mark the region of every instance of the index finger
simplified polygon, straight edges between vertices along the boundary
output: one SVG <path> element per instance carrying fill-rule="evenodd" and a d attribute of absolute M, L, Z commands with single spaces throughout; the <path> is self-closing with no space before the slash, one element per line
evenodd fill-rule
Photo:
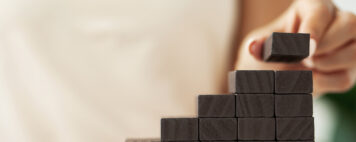
<path fill-rule="evenodd" d="M 301 2 L 298 4 L 304 4 L 302 5 L 297 6 L 298 15 L 300 18 L 300 24 L 298 32 L 303 33 L 310 33 L 311 38 L 315 40 L 317 42 L 321 39 L 327 28 L 332 21 L 333 20 L 336 9 L 332 2 L 326 1 L 312 1 L 308 0 L 307 6 L 305 3 L 301 3 Z"/>

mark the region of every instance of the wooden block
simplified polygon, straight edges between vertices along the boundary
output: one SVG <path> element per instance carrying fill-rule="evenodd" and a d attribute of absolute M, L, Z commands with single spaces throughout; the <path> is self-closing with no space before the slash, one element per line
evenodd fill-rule
<path fill-rule="evenodd" d="M 275 32 L 265 41 L 263 51 L 263 57 L 264 61 L 271 62 L 297 62 L 309 56 L 309 44 L 310 36 L 309 34 L 295 33 L 279 33 Z"/>
<path fill-rule="evenodd" d="M 276 117 L 312 117 L 313 113 L 313 99 L 311 94 L 288 94 L 284 95 L 275 95 L 275 113 Z"/>
<path fill-rule="evenodd" d="M 235 118 L 199 118 L 199 139 L 202 140 L 237 140 L 237 119 Z"/>
<path fill-rule="evenodd" d="M 277 142 L 275 141 L 237 141 L 240 142 Z"/>
<path fill-rule="evenodd" d="M 277 140 L 314 140 L 314 118 L 312 117 L 297 117 L 295 118 L 276 118 L 277 136 Z"/>
<path fill-rule="evenodd" d="M 236 117 L 273 117 L 274 115 L 274 104 L 275 106 L 274 99 L 274 94 L 237 94 L 236 97 Z"/>
<path fill-rule="evenodd" d="M 186 140 L 182 141 L 152 141 L 155 142 L 199 142 L 201 141 L 193 140 Z"/>
<path fill-rule="evenodd" d="M 275 118 L 238 118 L 238 140 L 275 140 Z"/>
<path fill-rule="evenodd" d="M 298 93 L 302 93 L 309 94 L 313 92 L 313 82 L 312 71 L 276 71 L 275 76 L 275 93 L 278 94 L 285 94 Z"/>
<path fill-rule="evenodd" d="M 199 95 L 198 98 L 198 116 L 201 117 L 235 117 L 235 95 Z"/>
<path fill-rule="evenodd" d="M 202 142 L 239 142 L 237 141 L 224 141 L 218 140 L 214 140 L 212 141 L 199 141 Z"/>
<path fill-rule="evenodd" d="M 276 141 L 279 142 L 315 142 L 313 141 Z"/>
<path fill-rule="evenodd" d="M 231 93 L 235 93 L 239 94 L 244 93 L 274 93 L 274 71 L 268 70 L 254 70 L 256 71 L 250 70 L 236 70 L 238 71 L 233 71 L 229 72 L 229 92 Z"/>
<path fill-rule="evenodd" d="M 198 119 L 196 118 L 162 118 L 161 121 L 161 140 L 164 141 L 181 141 L 198 140 Z"/>

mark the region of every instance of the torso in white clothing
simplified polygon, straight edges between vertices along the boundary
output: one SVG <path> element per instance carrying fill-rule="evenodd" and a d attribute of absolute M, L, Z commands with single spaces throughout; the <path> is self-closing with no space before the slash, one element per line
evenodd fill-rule
<path fill-rule="evenodd" d="M 143 1 L 119 0 L 96 0 L 92 1 L 72 0 L 51 1 L 45 0 L 3 0 L 0 5 L 0 141 L 5 142 L 114 142 L 123 141 L 128 137 L 159 137 L 160 118 L 168 116 L 192 116 L 196 114 L 195 98 L 197 94 L 217 93 L 226 74 L 227 69 L 229 45 L 232 32 L 235 13 L 234 8 L 236 4 L 231 0 L 227 1 L 209 0 L 176 0 L 172 1 L 162 0 Z"/>

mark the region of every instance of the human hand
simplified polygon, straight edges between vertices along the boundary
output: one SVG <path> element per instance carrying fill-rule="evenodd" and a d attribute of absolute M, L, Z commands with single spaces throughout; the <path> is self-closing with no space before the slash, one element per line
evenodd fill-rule
<path fill-rule="evenodd" d="M 349 12 L 338 10 L 330 0 L 297 0 L 278 18 L 269 24 L 253 31 L 245 38 L 241 46 L 236 64 L 236 69 L 263 69 L 286 70 L 313 70 L 314 84 L 314 94 L 322 94 L 328 92 L 339 92 L 346 91 L 353 86 L 356 79 L 356 16 Z M 262 62 L 262 53 L 264 41 L 270 36 L 272 32 L 310 33 L 311 37 L 310 44 L 310 56 L 301 63 L 293 64 L 276 63 Z"/>

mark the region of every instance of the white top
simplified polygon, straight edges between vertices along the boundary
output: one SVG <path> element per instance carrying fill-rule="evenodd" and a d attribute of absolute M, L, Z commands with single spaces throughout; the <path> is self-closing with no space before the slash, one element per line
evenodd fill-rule
<path fill-rule="evenodd" d="M 128 137 L 160 137 L 160 118 L 168 116 L 196 116 L 196 95 L 201 94 L 207 94 L 217 93 L 227 72 L 228 55 L 234 23 L 236 3 L 232 0 L 153 0 L 149 1 L 133 0 L 93 0 L 89 1 L 75 0 L 1 0 L 0 5 L 0 142 L 119 142 Z"/>

